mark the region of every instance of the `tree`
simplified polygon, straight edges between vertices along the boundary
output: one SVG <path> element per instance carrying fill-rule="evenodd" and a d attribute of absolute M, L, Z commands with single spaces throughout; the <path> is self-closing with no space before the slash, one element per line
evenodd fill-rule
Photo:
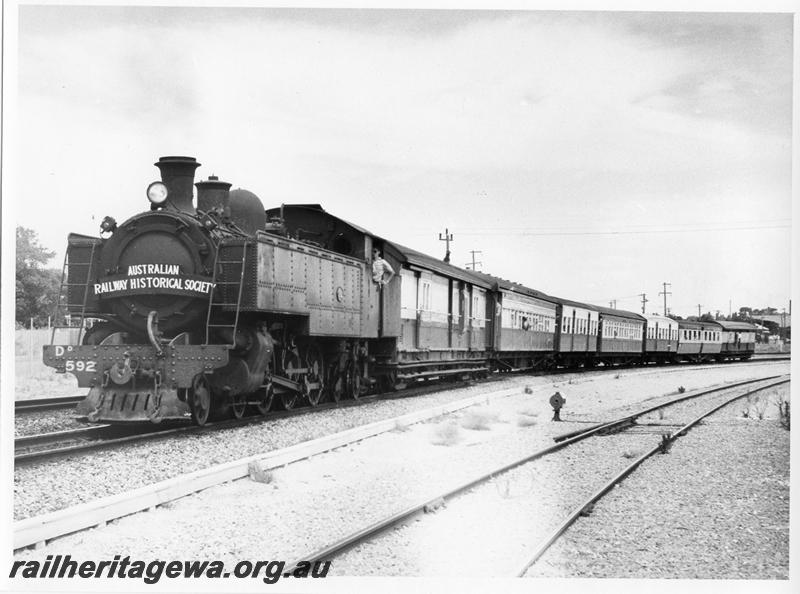
<path fill-rule="evenodd" d="M 60 271 L 44 267 L 56 253 L 40 245 L 36 231 L 17 226 L 16 236 L 16 321 L 27 327 L 32 317 L 35 326 L 46 326 L 48 319 L 54 312 L 57 305 L 61 276 Z"/>

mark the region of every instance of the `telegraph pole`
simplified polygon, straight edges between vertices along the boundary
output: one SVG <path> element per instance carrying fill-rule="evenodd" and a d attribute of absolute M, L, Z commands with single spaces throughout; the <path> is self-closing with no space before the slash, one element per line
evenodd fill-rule
<path fill-rule="evenodd" d="M 439 240 L 446 242 L 446 254 L 444 260 L 444 262 L 450 263 L 450 242 L 453 241 L 453 234 L 449 233 L 449 229 L 445 229 L 444 238 L 440 232 L 439 236 Z"/>
<path fill-rule="evenodd" d="M 476 265 L 479 265 L 483 263 L 479 261 L 476 262 L 475 257 L 476 254 L 482 254 L 482 251 L 474 250 L 470 250 L 471 256 L 472 254 L 472 258 L 471 269 L 469 263 L 466 264 L 467 269 L 474 270 L 472 271 L 476 270 Z"/>
<path fill-rule="evenodd" d="M 671 288 L 671 283 L 668 283 L 664 282 L 663 285 L 663 291 L 658 294 L 664 296 L 664 316 L 667 316 L 668 309 L 667 308 L 667 295 L 672 295 L 672 291 L 668 292 L 666 287 L 670 286 Z"/>
<path fill-rule="evenodd" d="M 645 293 L 639 295 L 642 299 L 642 314 L 645 314 L 646 306 L 646 304 L 649 300 L 646 299 L 646 295 Z"/>
<path fill-rule="evenodd" d="M 786 308 L 782 308 L 781 320 L 780 335 L 782 340 L 786 340 Z"/>

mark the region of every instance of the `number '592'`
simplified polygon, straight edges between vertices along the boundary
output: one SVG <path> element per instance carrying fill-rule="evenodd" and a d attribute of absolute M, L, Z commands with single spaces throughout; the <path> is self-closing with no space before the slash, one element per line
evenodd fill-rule
<path fill-rule="evenodd" d="M 83 371 L 92 372 L 96 371 L 96 361 L 84 361 L 80 360 L 76 361 L 70 360 L 65 361 L 65 370 L 69 372 L 76 371 L 81 372 Z"/>

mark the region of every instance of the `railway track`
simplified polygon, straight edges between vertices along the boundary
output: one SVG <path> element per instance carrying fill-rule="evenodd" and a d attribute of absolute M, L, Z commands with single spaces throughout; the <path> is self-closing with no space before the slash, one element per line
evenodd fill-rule
<path fill-rule="evenodd" d="M 418 396 L 455 388 L 461 388 L 464 384 L 460 382 L 447 384 L 431 384 L 405 390 L 401 392 L 393 392 L 364 396 L 356 400 L 343 400 L 339 402 L 325 402 L 313 407 L 300 407 L 287 411 L 272 411 L 266 416 L 259 415 L 249 416 L 242 419 L 231 419 L 212 422 L 200 427 L 193 424 L 177 422 L 169 424 L 165 430 L 162 425 L 138 424 L 130 425 L 94 425 L 77 429 L 25 436 L 15 437 L 15 465 L 19 465 L 56 459 L 63 456 L 96 451 L 141 441 L 164 438 L 183 434 L 223 430 L 335 409 L 362 405 L 381 400 Z M 503 378 L 488 378 L 488 384 Z"/>
<path fill-rule="evenodd" d="M 583 515 L 587 514 L 598 501 L 639 467 L 643 462 L 657 453 L 665 453 L 673 442 L 679 437 L 684 436 L 692 428 L 719 410 L 740 399 L 764 390 L 790 382 L 787 378 L 737 394 L 711 407 L 700 414 L 668 435 L 662 435 L 661 441 L 637 458 L 630 464 L 606 482 L 590 496 L 579 504 L 560 522 L 558 526 L 539 543 L 532 554 L 524 562 L 516 573 L 516 577 L 524 577 L 528 571 L 571 525 Z"/>
<path fill-rule="evenodd" d="M 52 410 L 65 409 L 76 406 L 86 395 L 77 396 L 57 397 L 15 401 L 15 415 Z M 628 365 L 630 366 L 621 366 L 571 369 L 567 368 L 533 372 L 534 375 L 552 375 L 590 371 L 600 372 L 627 369 L 657 369 L 663 372 L 669 369 L 662 366 L 651 365 L 643 366 Z M 731 361 L 724 364 L 741 364 L 774 362 L 791 360 L 790 354 L 780 355 L 767 354 L 762 356 L 758 355 L 746 361 Z M 386 393 L 377 395 L 363 396 L 356 402 L 364 402 L 376 397 L 386 397 Z M 476 382 L 491 381 L 501 374 L 496 374 L 484 380 L 471 380 Z M 323 402 L 318 407 L 336 404 L 329 402 Z M 410 391 L 405 390 L 404 395 L 412 395 Z M 529 372 L 532 370 L 515 370 L 514 371 Z M 683 369 L 684 365 L 680 365 L 675 369 Z M 720 364 L 711 364 L 715 366 Z"/>
<path fill-rule="evenodd" d="M 390 392 L 368 395 L 355 400 L 343 400 L 339 402 L 324 402 L 313 407 L 309 406 L 294 408 L 288 411 L 272 411 L 266 416 L 256 414 L 242 419 L 230 419 L 207 423 L 204 427 L 175 422 L 158 425 L 141 424 L 129 425 L 97 425 L 70 430 L 19 437 L 15 439 L 15 465 L 19 465 L 114 447 L 139 441 L 164 438 L 184 433 L 227 429 L 336 408 L 356 406 L 382 399 L 413 397 L 453 388 L 454 383 L 431 383 L 419 385 L 399 392 Z M 23 404 L 21 411 L 49 410 L 72 406 L 83 397 L 72 397 L 52 398 L 29 401 L 18 401 L 16 406 Z M 503 379 L 504 374 L 497 374 L 482 380 L 473 380 L 474 383 L 489 383 Z M 549 373 L 555 375 L 575 372 L 575 370 L 561 369 Z M 627 367 L 612 367 L 607 370 L 611 372 Z M 755 362 L 763 362 L 783 359 L 762 359 Z M 534 375 L 547 375 L 548 372 L 538 372 Z M 649 369 L 632 365 L 632 369 Z M 593 369 L 602 373 L 603 368 Z M 659 366 L 659 372 L 667 371 Z M 464 384 L 459 381 L 458 388 Z"/>
<path fill-rule="evenodd" d="M 85 398 L 85 394 L 78 396 L 56 397 L 29 400 L 19 400 L 15 401 L 15 415 L 27 413 L 63 409 L 73 407 L 78 403 Z"/>
<path fill-rule="evenodd" d="M 366 545 L 381 535 L 433 509 L 439 508 L 447 501 L 527 463 L 543 458 L 564 448 L 594 436 L 611 434 L 635 426 L 635 419 L 650 414 L 655 411 L 680 404 L 689 400 L 731 390 L 738 390 L 734 396 L 726 399 L 690 422 L 681 426 L 616 475 L 588 498 L 580 503 L 538 546 L 533 555 L 520 564 L 520 568 L 515 575 L 521 576 L 574 521 L 650 456 L 669 447 L 670 443 L 685 433 L 704 418 L 734 401 L 760 391 L 789 382 L 788 376 L 775 376 L 731 384 L 723 387 L 700 391 L 688 396 L 677 398 L 617 419 L 556 437 L 554 445 L 530 454 L 485 473 L 446 491 L 437 493 L 407 508 L 361 528 L 319 549 L 305 553 L 299 558 L 310 562 L 325 561 L 342 555 L 355 546 Z M 754 384 L 759 384 L 753 388 L 749 388 Z"/>
<path fill-rule="evenodd" d="M 73 508 L 69 508 L 16 522 L 14 528 L 14 546 L 15 550 L 89 527 L 99 525 L 125 515 L 166 503 L 211 486 L 248 475 L 252 463 L 266 470 L 278 467 L 336 449 L 379 434 L 478 404 L 484 404 L 499 398 L 519 393 L 519 387 L 486 394 L 481 394 L 456 402 L 357 427 L 282 449 L 222 464 L 139 488 L 130 493 L 115 495 Z M 556 444 L 545 451 L 539 452 L 476 479 L 444 496 L 449 497 L 505 471 L 601 431 L 612 422 L 600 427 L 588 427 L 583 432 L 585 436 L 574 437 Z M 372 526 L 361 532 L 372 534 L 415 514 L 429 504 L 443 498 L 441 494 L 389 520 L 384 527 Z M 728 389 L 774 378 L 761 378 L 724 386 Z M 695 393 L 695 397 L 719 391 L 718 388 Z M 661 405 L 666 407 L 674 402 L 670 401 Z M 187 430 L 203 430 L 187 426 Z M 643 415 L 652 408 L 638 412 Z"/>
<path fill-rule="evenodd" d="M 174 427 L 164 430 L 158 430 L 153 426 L 122 426 L 101 424 L 70 430 L 16 437 L 14 462 L 16 466 L 28 463 L 61 457 L 62 456 L 106 448 L 141 440 L 172 435 L 194 428 L 192 426 Z"/>

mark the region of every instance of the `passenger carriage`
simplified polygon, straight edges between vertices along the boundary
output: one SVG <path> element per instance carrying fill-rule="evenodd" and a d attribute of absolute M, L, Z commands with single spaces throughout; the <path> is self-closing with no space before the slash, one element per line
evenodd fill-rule
<path fill-rule="evenodd" d="M 637 313 L 627 311 L 596 306 L 599 313 L 598 348 L 596 358 L 597 362 L 601 362 L 605 365 L 622 364 L 632 364 L 641 362 L 644 330 L 646 319 Z"/>
<path fill-rule="evenodd" d="M 679 320 L 679 343 L 675 361 L 705 362 L 714 360 L 720 355 L 722 342 L 722 328 L 717 322 Z"/>
<path fill-rule="evenodd" d="M 742 322 L 718 320 L 716 322 L 722 329 L 722 339 L 719 360 L 730 360 L 735 359 L 746 360 L 752 357 L 755 350 L 755 344 L 756 328 L 751 324 Z"/>
<path fill-rule="evenodd" d="M 493 346 L 495 361 L 500 370 L 511 369 L 530 369 L 547 367 L 553 365 L 556 330 L 556 305 L 547 299 L 543 293 L 500 279 L 494 286 L 495 304 L 493 314 L 496 323 L 493 341 Z"/>
<path fill-rule="evenodd" d="M 655 362 L 661 364 L 672 360 L 677 355 L 679 336 L 679 322 L 670 318 L 656 315 L 645 315 L 646 323 L 643 358 L 645 362 Z"/>
<path fill-rule="evenodd" d="M 556 363 L 568 367 L 589 366 L 593 365 L 597 353 L 598 341 L 599 312 L 596 307 L 560 298 L 552 297 L 556 304 L 557 323 L 555 345 Z"/>
<path fill-rule="evenodd" d="M 399 383 L 452 375 L 481 374 L 488 371 L 487 349 L 491 346 L 493 336 L 492 301 L 489 297 L 490 283 L 454 266 L 398 244 L 386 242 L 386 254 L 394 255 L 393 261 L 398 278 L 383 289 L 387 314 L 399 318 L 400 326 L 395 357 L 389 364 L 396 368 Z"/>

